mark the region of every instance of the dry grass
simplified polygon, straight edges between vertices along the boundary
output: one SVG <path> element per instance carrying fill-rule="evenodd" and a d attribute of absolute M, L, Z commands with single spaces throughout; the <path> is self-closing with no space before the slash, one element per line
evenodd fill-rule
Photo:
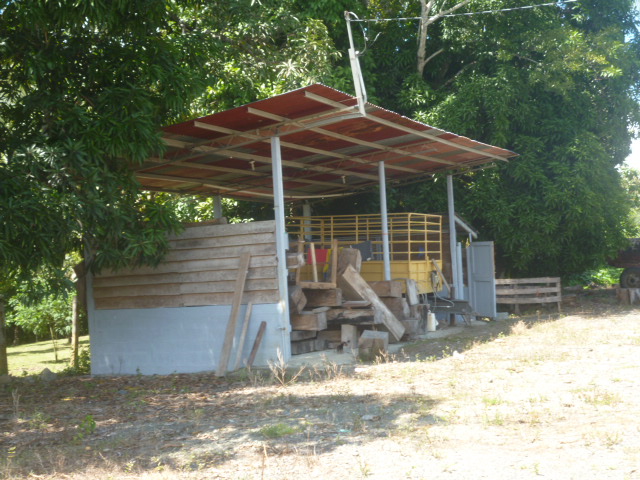
<path fill-rule="evenodd" d="M 155 377 L 60 379 L 50 384 L 30 384 L 23 380 L 4 387 L 0 478 L 15 479 L 35 475 L 39 478 L 250 479 L 328 478 L 409 479 L 529 479 L 543 477 L 554 479 L 640 479 L 640 364 L 640 310 L 617 307 L 607 297 L 584 305 L 562 318 L 537 313 L 468 330 L 451 338 L 424 341 L 407 347 L 402 355 L 389 356 L 351 370 L 326 362 L 293 380 L 280 381 L 268 372 L 250 372 L 222 381 L 210 375 L 179 375 Z M 10 393 L 19 390 L 19 404 L 16 415 Z"/>

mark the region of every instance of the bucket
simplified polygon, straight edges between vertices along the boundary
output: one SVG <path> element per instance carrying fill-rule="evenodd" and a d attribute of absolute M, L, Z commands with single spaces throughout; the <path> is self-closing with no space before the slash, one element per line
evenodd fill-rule
<path fill-rule="evenodd" d="M 435 314 L 430 312 L 428 315 L 427 320 L 427 332 L 432 332 L 436 331 L 436 319 Z"/>

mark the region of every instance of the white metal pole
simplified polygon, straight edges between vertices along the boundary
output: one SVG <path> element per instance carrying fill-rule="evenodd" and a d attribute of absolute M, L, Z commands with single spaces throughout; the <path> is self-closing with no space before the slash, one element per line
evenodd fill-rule
<path fill-rule="evenodd" d="M 278 283 L 280 295 L 280 318 L 282 337 L 281 348 L 284 359 L 288 360 L 291 356 L 289 311 L 288 300 L 287 272 L 286 259 L 286 251 L 288 247 L 288 243 L 285 226 L 285 213 L 281 150 L 279 137 L 275 136 L 271 138 L 272 171 L 273 183 L 274 211 L 276 227 L 276 251 Z"/>
<path fill-rule="evenodd" d="M 378 163 L 380 198 L 381 221 L 382 225 L 383 259 L 384 269 L 384 279 L 388 281 L 391 280 L 390 251 L 389 242 L 387 207 L 386 186 L 385 166 L 383 160 Z"/>
<path fill-rule="evenodd" d="M 311 206 L 308 202 L 304 202 L 302 207 L 303 211 L 304 223 L 305 227 L 304 228 L 304 238 L 307 242 L 312 240 L 311 231 L 311 223 L 310 219 L 311 215 Z"/>
<path fill-rule="evenodd" d="M 454 199 L 452 175 L 447 175 L 447 192 L 448 206 L 449 228 L 449 238 L 451 258 L 451 268 L 452 274 L 451 285 L 453 291 L 449 293 L 452 298 L 456 298 L 458 293 L 456 290 L 458 274 L 457 261 L 457 250 L 456 246 L 457 242 L 455 218 L 455 212 Z"/>
<path fill-rule="evenodd" d="M 359 111 L 362 115 L 366 115 L 365 106 L 367 99 L 366 91 L 358 58 L 358 53 L 355 49 L 351 27 L 351 22 L 350 15 L 356 16 L 351 12 L 345 12 L 345 19 L 347 24 L 347 28 L 350 47 L 348 51 L 354 84 L 355 91 L 358 102 Z"/>

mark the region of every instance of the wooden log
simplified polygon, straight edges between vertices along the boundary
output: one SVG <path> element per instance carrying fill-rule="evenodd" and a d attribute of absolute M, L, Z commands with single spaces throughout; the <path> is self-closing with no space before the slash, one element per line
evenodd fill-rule
<path fill-rule="evenodd" d="M 333 308 L 327 312 L 327 322 L 337 324 L 351 323 L 356 324 L 375 324 L 375 309 L 351 309 Z"/>
<path fill-rule="evenodd" d="M 289 293 L 289 303 L 290 309 L 292 313 L 298 313 L 302 312 L 305 307 L 307 303 L 307 298 L 303 290 L 299 285 L 293 285 L 288 287 Z"/>
<path fill-rule="evenodd" d="M 307 340 L 304 340 L 291 343 L 291 351 L 292 355 L 296 355 L 308 353 L 316 351 L 320 351 L 326 349 L 326 341 L 321 339 L 311 339 Z"/>
<path fill-rule="evenodd" d="M 312 339 L 316 338 L 317 332 L 315 331 L 293 330 L 292 330 L 290 335 L 290 339 L 292 342 L 295 341 L 305 340 Z"/>
<path fill-rule="evenodd" d="M 307 302 L 307 306 L 314 307 L 324 306 L 337 307 L 342 306 L 342 292 L 338 287 L 333 289 L 305 289 L 304 292 Z"/>
<path fill-rule="evenodd" d="M 357 326 L 353 325 L 341 325 L 341 341 L 344 345 L 345 342 L 347 345 L 343 350 L 344 352 L 353 353 L 357 354 L 358 350 L 358 330 Z"/>
<path fill-rule="evenodd" d="M 338 274 L 342 273 L 347 266 L 347 265 L 351 265 L 358 273 L 361 271 L 362 261 L 361 251 L 351 248 L 343 248 L 340 252 L 338 258 L 338 263 L 337 268 Z"/>
<path fill-rule="evenodd" d="M 380 299 L 395 316 L 399 320 L 404 320 L 411 317 L 410 312 L 409 306 L 405 298 L 385 297 Z"/>
<path fill-rule="evenodd" d="M 415 306 L 420 304 L 418 293 L 418 289 L 417 282 L 412 279 L 405 279 L 406 287 L 406 295 L 407 303 L 411 306 Z"/>
<path fill-rule="evenodd" d="M 317 282 L 305 281 L 297 282 L 297 285 L 304 289 L 334 289 L 338 286 L 336 283 L 326 282 Z"/>
<path fill-rule="evenodd" d="M 380 298 L 391 297 L 398 298 L 402 297 L 402 284 L 400 281 L 392 280 L 390 281 L 381 281 L 369 282 L 369 284 L 373 290 Z"/>
<path fill-rule="evenodd" d="M 317 337 L 316 338 L 324 340 L 330 343 L 335 343 L 337 344 L 341 342 L 341 330 L 325 330 L 317 333 Z"/>
<path fill-rule="evenodd" d="M 354 300 L 350 300 L 346 301 L 343 300 L 342 308 L 363 308 L 370 307 L 371 305 L 370 301 L 364 300 L 358 301 Z"/>
<path fill-rule="evenodd" d="M 404 327 L 400 322 L 386 306 L 362 277 L 355 270 L 352 266 L 348 266 L 338 278 L 338 283 L 343 292 L 343 296 L 350 300 L 366 300 L 370 302 L 377 315 L 376 320 L 383 324 L 390 333 L 393 338 L 397 341 L 401 339 L 404 333 Z"/>
<path fill-rule="evenodd" d="M 375 358 L 377 355 L 388 351 L 389 336 L 388 332 L 365 330 L 362 333 L 358 341 L 358 345 L 359 355 L 371 359 Z"/>
<path fill-rule="evenodd" d="M 234 293 L 230 318 L 228 323 L 220 359 L 216 373 L 217 377 L 226 375 L 228 365 L 230 357 L 233 340 L 235 333 L 237 321 L 237 316 L 242 298 L 251 255 L 248 251 L 241 255 L 238 270 L 238 276 L 235 285 Z"/>
<path fill-rule="evenodd" d="M 327 319 L 325 311 L 316 313 L 309 311 L 304 311 L 300 314 L 295 314 L 291 315 L 291 325 L 294 330 L 310 330 L 314 331 L 325 330 L 327 327 Z"/>
<path fill-rule="evenodd" d="M 421 333 L 420 329 L 421 323 L 420 319 L 412 318 L 414 319 L 407 319 L 401 321 L 405 329 L 405 338 L 411 338 L 416 336 Z"/>
<path fill-rule="evenodd" d="M 255 339 L 251 352 L 247 361 L 247 368 L 251 368 L 255 359 L 256 355 L 258 351 L 263 337 L 266 330 L 267 323 L 266 321 L 262 321 Z"/>

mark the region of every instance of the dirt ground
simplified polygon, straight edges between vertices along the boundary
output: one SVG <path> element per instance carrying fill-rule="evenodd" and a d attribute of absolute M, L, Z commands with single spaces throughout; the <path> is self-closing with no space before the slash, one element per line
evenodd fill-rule
<path fill-rule="evenodd" d="M 563 316 L 544 311 L 456 330 L 452 336 L 429 339 L 405 346 L 401 351 L 368 364 L 340 365 L 329 357 L 292 379 L 301 367 L 284 372 L 243 372 L 226 379 L 217 379 L 213 374 L 153 376 L 59 378 L 48 382 L 32 378 L 19 378 L 0 386 L 0 478 L 289 479 L 369 478 L 374 479 L 640 479 L 640 307 L 618 306 L 612 291 L 599 291 L 589 295 L 579 295 L 573 305 L 565 305 Z"/>

